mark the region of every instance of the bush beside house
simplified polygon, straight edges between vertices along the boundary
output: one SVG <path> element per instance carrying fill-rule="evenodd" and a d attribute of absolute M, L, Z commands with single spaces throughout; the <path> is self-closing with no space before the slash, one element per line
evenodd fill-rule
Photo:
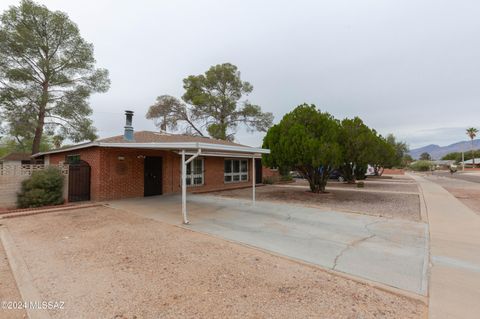
<path fill-rule="evenodd" d="M 20 208 L 39 207 L 49 205 L 59 205 L 64 203 L 63 194 L 63 188 L 64 178 L 60 170 L 54 167 L 49 167 L 44 170 L 33 172 L 30 178 L 23 181 L 20 193 L 18 193 L 17 200 L 17 206 Z"/>

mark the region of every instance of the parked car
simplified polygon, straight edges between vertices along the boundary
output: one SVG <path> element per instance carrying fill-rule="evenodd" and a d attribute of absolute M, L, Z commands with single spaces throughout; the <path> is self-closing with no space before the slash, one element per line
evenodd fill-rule
<path fill-rule="evenodd" d="M 345 180 L 344 176 L 343 175 L 340 170 L 336 169 L 335 169 L 333 170 L 332 170 L 329 176 L 330 179 L 334 179 L 339 181 L 340 182 L 344 182 Z"/>
<path fill-rule="evenodd" d="M 290 175 L 294 178 L 303 179 L 304 177 L 297 171 L 290 171 Z"/>

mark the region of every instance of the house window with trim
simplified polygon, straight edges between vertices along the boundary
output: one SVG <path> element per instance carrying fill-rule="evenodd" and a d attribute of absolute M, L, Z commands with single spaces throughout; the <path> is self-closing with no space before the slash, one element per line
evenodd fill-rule
<path fill-rule="evenodd" d="M 187 186 L 200 186 L 204 184 L 204 159 L 194 159 L 194 160 L 187 164 L 186 167 L 186 182 Z"/>
<path fill-rule="evenodd" d="M 233 183 L 244 182 L 248 181 L 248 160 L 244 159 L 227 159 L 224 163 L 224 183 Z"/>

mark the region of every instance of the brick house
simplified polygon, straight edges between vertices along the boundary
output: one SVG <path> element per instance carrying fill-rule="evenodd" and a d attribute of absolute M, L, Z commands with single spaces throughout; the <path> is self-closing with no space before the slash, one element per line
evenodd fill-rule
<path fill-rule="evenodd" d="M 133 111 L 126 111 L 127 118 L 124 134 L 60 149 L 34 154 L 35 158 L 43 159 L 45 164 L 70 164 L 69 185 L 69 201 L 82 200 L 90 200 L 99 201 L 174 193 L 199 192 L 251 186 L 262 182 L 261 154 L 269 153 L 268 149 L 255 148 L 227 141 L 198 136 L 146 131 L 133 132 L 132 124 Z M 77 170 L 84 169 L 82 180 L 78 182 Z M 82 196 L 76 197 L 79 188 Z"/>

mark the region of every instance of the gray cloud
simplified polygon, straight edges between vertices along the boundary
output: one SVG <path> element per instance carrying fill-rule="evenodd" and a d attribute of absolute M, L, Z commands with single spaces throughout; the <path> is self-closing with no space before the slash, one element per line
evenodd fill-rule
<path fill-rule="evenodd" d="M 143 118 L 148 106 L 161 94 L 182 95 L 182 80 L 186 75 L 203 73 L 213 64 L 231 62 L 239 67 L 244 78 L 254 84 L 254 91 L 249 99 L 275 114 L 277 121 L 295 106 L 304 102 L 313 103 L 339 118 L 359 116 L 383 134 L 394 133 L 414 147 L 433 143 L 448 144 L 465 138 L 464 129 L 469 126 L 480 126 L 480 44 L 478 40 L 480 28 L 480 3 L 473 1 L 415 1 L 411 0 L 371 1 L 149 1 L 40 1 L 52 9 L 64 10 L 79 26 L 84 37 L 94 44 L 98 66 L 109 68 L 113 85 L 108 93 L 91 97 L 95 123 L 102 137 L 122 132 L 124 109 L 136 110 L 135 129 L 154 129 L 153 123 Z M 236 140 L 251 145 L 261 145 L 262 134 L 250 134 L 240 129 Z M 1 11 L 17 1 L 3 0 L 0 6 Z"/>

